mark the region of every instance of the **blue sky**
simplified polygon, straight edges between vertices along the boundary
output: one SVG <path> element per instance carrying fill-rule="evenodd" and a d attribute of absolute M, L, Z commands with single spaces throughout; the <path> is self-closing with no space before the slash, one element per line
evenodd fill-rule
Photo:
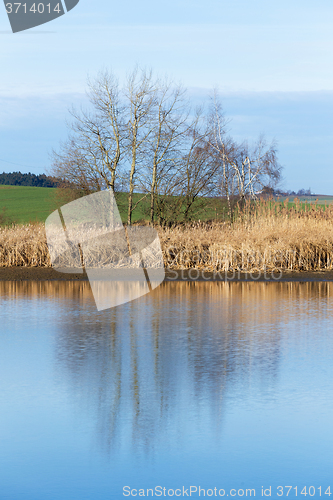
<path fill-rule="evenodd" d="M 262 131 L 269 140 L 275 138 L 279 146 L 279 158 L 284 167 L 284 187 L 289 189 L 310 188 L 315 192 L 333 194 L 333 183 L 331 161 L 333 94 L 333 32 L 332 28 L 333 2 L 283 1 L 278 3 L 236 0 L 227 2 L 223 0 L 154 2 L 147 0 L 123 3 L 103 0 L 81 0 L 74 9 L 57 20 L 25 32 L 12 34 L 4 7 L 0 8 L 0 60 L 2 77 L 0 83 L 0 171 L 25 171 L 44 172 L 49 166 L 49 153 L 67 134 L 65 125 L 70 105 L 83 103 L 87 75 L 94 76 L 101 68 L 111 68 L 122 79 L 136 64 L 152 67 L 157 74 L 166 74 L 188 87 L 195 100 L 205 99 L 212 87 L 218 86 L 227 116 L 232 119 L 230 126 L 232 134 L 239 139 L 254 139 Z"/>

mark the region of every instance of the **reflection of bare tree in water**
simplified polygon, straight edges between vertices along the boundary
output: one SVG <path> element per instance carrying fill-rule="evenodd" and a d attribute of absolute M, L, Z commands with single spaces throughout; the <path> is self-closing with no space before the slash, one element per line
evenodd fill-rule
<path fill-rule="evenodd" d="M 282 335 L 287 336 L 285 329 L 297 309 L 307 308 L 309 299 L 321 301 L 323 296 L 329 297 L 333 284 L 329 283 L 178 283 L 165 284 L 141 299 L 102 313 L 96 313 L 93 306 L 74 309 L 59 318 L 59 332 L 56 354 L 60 373 L 65 373 L 65 383 L 69 380 L 80 408 L 95 414 L 101 445 L 108 450 L 129 448 L 134 451 L 151 452 L 160 440 L 167 440 L 170 432 L 181 436 L 190 426 L 210 423 L 217 433 L 224 407 L 234 399 L 246 400 L 251 391 L 269 391 L 274 386 L 279 367 Z"/>

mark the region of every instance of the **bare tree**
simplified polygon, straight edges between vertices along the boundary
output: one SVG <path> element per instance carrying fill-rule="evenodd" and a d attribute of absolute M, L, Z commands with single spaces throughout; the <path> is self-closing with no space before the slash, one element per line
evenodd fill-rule
<path fill-rule="evenodd" d="M 133 195 L 136 184 L 136 178 L 138 171 L 138 167 L 141 165 L 144 158 L 144 154 L 149 138 L 152 134 L 154 129 L 154 113 L 157 103 L 158 81 L 153 80 L 152 71 L 141 70 L 140 72 L 137 67 L 129 76 L 127 80 L 124 92 L 126 98 L 128 102 L 127 111 L 127 148 L 130 165 L 129 178 L 128 212 L 127 217 L 127 224 L 131 224 L 133 211 L 139 202 L 133 205 Z"/>
<path fill-rule="evenodd" d="M 88 110 L 72 110 L 71 135 L 58 152 L 53 153 L 52 175 L 64 180 L 65 185 L 77 186 L 83 195 L 97 190 L 108 189 L 115 191 L 120 188 L 128 193 L 127 206 L 127 224 L 132 224 L 133 212 L 140 203 L 149 198 L 149 218 L 152 225 L 156 219 L 161 224 L 182 220 L 191 220 L 204 197 L 219 194 L 227 200 L 229 215 L 232 216 L 232 202 L 256 197 L 263 186 L 273 186 L 280 180 L 281 168 L 277 160 L 277 149 L 275 144 L 268 145 L 262 136 L 251 148 L 246 142 L 239 144 L 227 135 L 227 124 L 217 93 L 214 94 L 212 108 L 209 114 L 200 109 L 193 113 L 186 96 L 186 91 L 180 86 L 174 86 L 169 81 L 153 77 L 152 71 L 135 68 L 121 87 L 112 72 L 103 71 L 93 80 L 88 81 Z"/>
<path fill-rule="evenodd" d="M 217 92 L 215 89 L 213 97 L 213 105 L 209 115 L 209 121 L 211 126 L 207 141 L 211 149 L 211 154 L 217 166 L 218 166 L 216 179 L 218 191 L 221 195 L 226 197 L 227 201 L 229 214 L 231 213 L 231 199 L 234 194 L 234 178 L 232 170 L 230 166 L 229 158 L 235 156 L 234 153 L 237 147 L 231 139 L 226 136 L 227 124 L 221 104 L 218 98 Z"/>
<path fill-rule="evenodd" d="M 207 140 L 210 129 L 202 110 L 198 109 L 191 121 L 187 115 L 186 121 L 182 121 L 176 143 L 176 153 L 173 158 L 166 162 L 160 170 L 156 187 L 157 196 L 155 200 L 159 223 L 166 224 L 179 220 L 186 221 L 192 218 L 197 210 L 203 209 L 198 200 L 211 194 L 215 187 L 214 180 L 217 170 L 217 164 L 213 160 L 210 147 Z"/>
<path fill-rule="evenodd" d="M 182 154 L 182 148 L 184 136 L 191 125 L 188 122 L 189 110 L 189 106 L 185 96 L 186 92 L 181 86 L 173 87 L 169 81 L 159 82 L 157 96 L 157 100 L 153 115 L 153 129 L 148 139 L 147 147 L 145 150 L 145 168 L 140 177 L 142 190 L 150 194 L 150 222 L 154 224 L 156 208 L 163 190 L 168 186 L 167 191 L 174 191 L 177 174 L 177 165 L 179 164 Z"/>
<path fill-rule="evenodd" d="M 247 196 L 253 199 L 257 198 L 257 192 L 261 190 L 264 186 L 275 186 L 280 179 L 281 175 L 281 167 L 278 163 L 277 158 L 277 148 L 274 141 L 268 146 L 263 134 L 250 149 L 246 143 L 241 146 L 238 155 L 231 164 L 236 176 L 239 196 L 240 200 L 244 200 Z"/>
<path fill-rule="evenodd" d="M 119 99 L 119 87 L 116 79 L 110 72 L 103 72 L 92 82 L 88 81 L 88 96 L 90 107 L 89 111 L 83 110 L 79 111 L 72 109 L 71 114 L 74 119 L 71 128 L 71 138 L 62 146 L 60 154 L 53 152 L 53 166 L 52 173 L 80 186 L 82 182 L 86 185 L 90 185 L 92 189 L 108 188 L 114 191 L 118 166 L 124 155 L 123 140 L 123 111 Z"/>
<path fill-rule="evenodd" d="M 211 149 L 207 141 L 207 139 L 210 129 L 209 125 L 202 120 L 203 118 L 200 111 L 188 133 L 188 147 L 182 159 L 182 173 L 183 177 L 182 188 L 182 196 L 184 200 L 184 211 L 183 215 L 185 222 L 189 219 L 194 208 L 195 203 L 199 197 L 205 197 L 210 195 L 214 189 L 214 180 L 218 168 L 216 162 L 214 162 L 211 153 Z"/>
<path fill-rule="evenodd" d="M 83 150 L 79 146 L 76 141 L 70 138 L 69 140 L 62 145 L 59 153 L 54 151 L 52 155 L 53 156 L 52 175 L 62 181 L 58 184 L 62 188 L 69 188 L 85 195 L 102 189 L 102 184 L 100 176 L 95 170 L 91 169 L 90 163 L 88 162 Z"/>
<path fill-rule="evenodd" d="M 251 148 L 247 142 L 237 143 L 228 136 L 226 132 L 226 121 L 223 114 L 221 105 L 215 91 L 213 102 L 213 109 L 210 116 L 212 126 L 208 138 L 208 143 L 211 148 L 214 159 L 219 166 L 217 179 L 219 179 L 219 188 L 222 195 L 226 197 L 228 205 L 229 214 L 231 214 L 231 199 L 234 198 L 241 202 L 247 198 L 255 199 L 259 191 L 265 186 L 274 186 L 280 181 L 282 168 L 277 159 L 277 147 L 275 141 L 268 145 L 263 135 L 261 135 Z"/>
<path fill-rule="evenodd" d="M 124 106 L 120 101 L 119 82 L 112 73 L 105 71 L 93 82 L 89 81 L 89 95 L 90 101 L 96 111 L 96 121 L 91 128 L 92 135 L 94 133 L 93 142 L 96 146 L 96 151 L 100 156 L 100 162 L 94 162 L 94 166 L 107 185 L 114 192 L 117 169 L 124 154 L 123 147 L 123 140 L 125 124 L 123 118 L 124 110 Z"/>

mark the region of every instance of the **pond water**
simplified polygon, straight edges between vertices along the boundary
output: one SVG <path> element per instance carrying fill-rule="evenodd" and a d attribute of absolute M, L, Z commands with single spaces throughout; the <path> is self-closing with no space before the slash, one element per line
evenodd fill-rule
<path fill-rule="evenodd" d="M 329 498 L 333 491 L 333 283 L 240 283 L 168 282 L 138 300 L 98 313 L 87 282 L 1 282 L 0 287 L 1 302 L 0 369 L 0 500 L 100 500 L 142 497 L 167 497 L 198 498 L 207 497 L 255 497 L 285 498 L 290 485 L 289 498 L 308 496 Z"/>

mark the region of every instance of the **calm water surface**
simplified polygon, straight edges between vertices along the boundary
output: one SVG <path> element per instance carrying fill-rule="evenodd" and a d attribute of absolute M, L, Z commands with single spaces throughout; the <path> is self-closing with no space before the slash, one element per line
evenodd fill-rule
<path fill-rule="evenodd" d="M 126 498 L 123 494 L 124 485 L 138 490 L 159 486 L 174 490 L 183 488 L 224 489 L 228 497 L 232 488 L 242 491 L 252 487 L 262 499 L 261 487 L 272 488 L 271 498 L 279 498 L 276 487 L 280 485 L 298 486 L 298 497 L 303 486 L 315 486 L 315 499 L 329 487 L 333 495 L 333 368 L 332 283 L 165 283 L 152 293 L 130 303 L 97 313 L 88 284 L 84 282 L 2 282 L 0 286 L 1 303 L 0 370 L 0 500 L 101 500 Z M 296 490 L 292 490 L 288 498 L 296 498 Z"/>

